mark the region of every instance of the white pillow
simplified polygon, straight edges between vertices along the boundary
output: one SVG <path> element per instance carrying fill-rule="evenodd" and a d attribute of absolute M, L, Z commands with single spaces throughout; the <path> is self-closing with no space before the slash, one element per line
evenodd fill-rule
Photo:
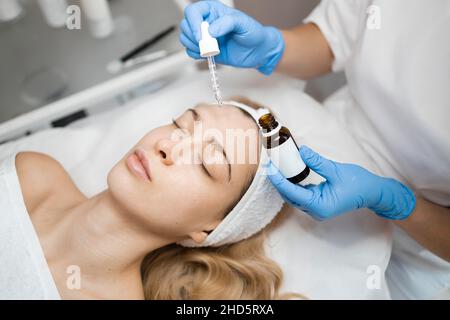
<path fill-rule="evenodd" d="M 318 223 L 296 209 L 291 208 L 286 218 L 271 235 L 267 244 L 268 253 L 282 266 L 285 276 L 283 289 L 301 293 L 311 298 L 353 298 L 357 299 L 390 298 L 384 280 L 384 273 L 390 256 L 391 244 L 391 231 L 388 224 L 365 210 L 349 214 L 331 221 Z M 137 100 L 123 107 L 81 120 L 63 129 L 49 129 L 0 146 L 0 158 L 21 150 L 30 150 L 44 152 L 52 156 L 62 163 L 83 193 L 91 196 L 106 188 L 106 176 L 114 164 L 150 129 L 169 122 L 171 118 L 202 101 L 211 102 L 213 96 L 210 88 L 209 73 L 203 72 L 199 74 L 185 76 L 158 92 Z M 293 132 L 299 144 L 306 144 L 327 157 L 340 161 L 357 163 L 375 172 L 376 168 L 354 140 L 322 106 L 303 93 L 304 82 L 276 75 L 267 78 L 255 71 L 219 68 L 219 79 L 224 97 L 235 95 L 246 96 L 271 108 L 278 116 L 280 121 Z M 380 289 L 370 289 L 366 284 L 379 274 Z M 317 183 L 322 179 L 316 175 Z"/>

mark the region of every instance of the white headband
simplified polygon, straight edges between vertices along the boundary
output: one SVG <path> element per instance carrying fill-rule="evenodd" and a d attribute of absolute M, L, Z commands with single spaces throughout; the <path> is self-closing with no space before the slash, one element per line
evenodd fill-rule
<path fill-rule="evenodd" d="M 191 239 L 179 242 L 180 245 L 188 247 L 196 247 L 219 246 L 234 243 L 247 238 L 257 233 L 270 223 L 281 209 L 283 204 L 283 200 L 267 178 L 265 165 L 268 163 L 268 157 L 264 148 L 261 149 L 259 165 L 254 178 L 247 191 L 237 204 L 202 243 L 197 243 Z M 256 122 L 261 115 L 270 112 L 264 108 L 256 110 L 248 106 L 238 102 L 232 101 L 226 101 L 224 104 L 236 106 L 250 114 Z"/>

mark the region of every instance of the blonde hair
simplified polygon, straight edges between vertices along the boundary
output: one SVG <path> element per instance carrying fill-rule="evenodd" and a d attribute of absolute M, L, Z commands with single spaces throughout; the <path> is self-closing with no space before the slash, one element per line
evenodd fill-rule
<path fill-rule="evenodd" d="M 282 214 L 278 214 L 277 218 L 266 228 L 249 238 L 236 243 L 219 247 L 193 248 L 188 248 L 173 244 L 157 249 L 146 256 L 141 266 L 141 270 L 145 299 L 194 299 L 222 299 L 226 300 L 245 299 L 253 300 L 258 299 L 270 300 L 277 299 L 286 299 L 292 297 L 302 297 L 301 295 L 289 294 L 281 295 L 279 292 L 283 279 L 282 269 L 272 260 L 265 255 L 264 244 L 268 231 L 274 227 L 281 218 Z M 233 99 L 256 108 L 261 106 L 245 98 L 238 97 Z M 248 180 L 245 191 L 250 184 L 252 179 Z"/>
<path fill-rule="evenodd" d="M 283 299 L 279 292 L 283 278 L 282 270 L 276 263 L 265 255 L 264 246 L 267 228 L 257 234 L 245 240 L 232 244 L 219 247 L 193 248 L 188 248 L 173 244 L 159 249 L 149 254 L 144 260 L 142 267 L 144 294 L 146 299 L 183 299 L 196 300 L 223 299 L 227 300 L 244 299 Z"/>

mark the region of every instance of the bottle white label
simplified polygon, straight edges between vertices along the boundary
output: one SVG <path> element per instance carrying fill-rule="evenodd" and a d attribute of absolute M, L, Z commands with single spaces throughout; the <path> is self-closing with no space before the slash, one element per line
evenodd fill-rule
<path fill-rule="evenodd" d="M 306 167 L 292 138 L 290 137 L 287 141 L 273 148 L 267 150 L 270 158 L 272 162 L 280 171 L 284 177 L 289 178 L 293 177 L 301 173 Z"/>

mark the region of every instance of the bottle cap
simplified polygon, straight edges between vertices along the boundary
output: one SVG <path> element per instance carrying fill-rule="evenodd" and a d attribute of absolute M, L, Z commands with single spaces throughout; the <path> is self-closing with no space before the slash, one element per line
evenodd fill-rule
<path fill-rule="evenodd" d="M 206 57 L 218 55 L 220 52 L 217 40 L 210 35 L 209 30 L 209 23 L 205 21 L 204 20 L 201 24 L 201 35 L 202 37 L 199 43 L 200 52 L 200 56 L 202 57 Z"/>

